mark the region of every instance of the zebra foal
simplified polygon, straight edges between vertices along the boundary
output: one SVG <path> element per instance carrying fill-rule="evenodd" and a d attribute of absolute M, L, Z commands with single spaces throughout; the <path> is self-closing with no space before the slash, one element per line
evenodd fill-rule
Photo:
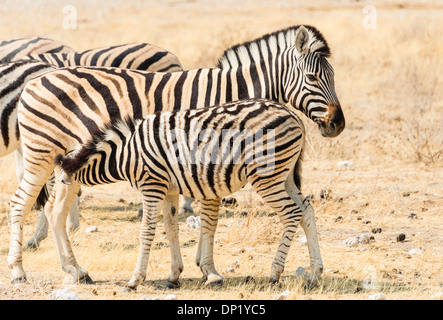
<path fill-rule="evenodd" d="M 278 103 L 263 99 L 250 99 L 203 109 L 174 112 L 158 112 L 140 120 L 125 119 L 102 129 L 87 142 L 65 156 L 61 154 L 56 157 L 55 163 L 61 167 L 60 181 L 68 184 L 75 183 L 91 186 L 126 180 L 143 194 L 143 217 L 140 234 L 140 250 L 136 268 L 126 287 L 134 289 L 145 279 L 149 254 L 163 200 L 168 196 L 186 195 L 201 201 L 201 235 L 196 260 L 209 284 L 223 279 L 216 270 L 213 261 L 213 250 L 214 234 L 218 219 L 218 213 L 221 198 L 237 191 L 249 182 L 255 190 L 277 213 L 284 226 L 283 234 L 271 268 L 271 281 L 276 282 L 282 273 L 289 248 L 297 226 L 306 207 L 300 191 L 300 156 L 303 148 L 304 130 L 302 122 L 294 113 Z M 173 272 L 168 280 L 172 283 L 178 283 L 179 272 Z M 184 265 L 179 258 L 171 269 L 181 271 Z"/>

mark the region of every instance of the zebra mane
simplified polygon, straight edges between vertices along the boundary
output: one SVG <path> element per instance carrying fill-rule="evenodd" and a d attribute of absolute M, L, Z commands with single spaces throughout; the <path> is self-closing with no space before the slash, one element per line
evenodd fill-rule
<path fill-rule="evenodd" d="M 235 45 L 224 51 L 223 55 L 218 59 L 217 68 L 226 69 L 234 65 L 240 64 L 241 65 L 247 65 L 251 63 L 251 59 L 250 56 L 253 51 L 265 44 L 269 49 L 264 49 L 272 52 L 273 47 L 279 47 L 281 50 L 295 45 L 295 34 L 300 25 L 297 25 L 268 34 L 254 40 Z M 309 47 L 311 52 L 316 52 L 326 57 L 331 55 L 330 49 L 323 35 L 314 26 L 304 25 L 310 35 Z"/>
<path fill-rule="evenodd" d="M 143 120 L 139 119 L 136 120 L 128 116 L 113 123 L 109 123 L 95 133 L 92 134 L 92 139 L 88 142 L 79 146 L 78 148 L 65 156 L 61 154 L 57 155 L 55 159 L 55 164 L 60 166 L 63 171 L 69 176 L 70 176 L 81 169 L 90 162 L 93 157 L 111 149 L 111 143 L 118 144 L 125 140 L 129 139 L 135 131 L 138 124 Z"/>

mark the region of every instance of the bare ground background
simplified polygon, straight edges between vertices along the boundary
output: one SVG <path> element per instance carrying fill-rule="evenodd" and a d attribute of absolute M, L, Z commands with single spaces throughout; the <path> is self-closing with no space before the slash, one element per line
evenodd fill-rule
<path fill-rule="evenodd" d="M 305 291 L 303 281 L 293 276 L 298 266 L 309 267 L 307 247 L 300 238 L 304 235 L 301 227 L 290 250 L 283 278 L 279 286 L 264 285 L 282 230 L 275 216 L 263 214 L 270 212 L 253 192 L 245 190 L 238 193 L 240 208 L 222 214 L 216 236 L 215 262 L 226 281 L 222 288 L 206 289 L 199 281 L 201 273 L 194 263 L 199 229 L 189 229 L 182 216 L 180 234 L 185 267 L 180 290 L 164 290 L 164 282 L 169 272 L 169 248 L 160 222 L 152 252 L 146 281 L 134 293 L 123 293 L 121 287 L 131 276 L 137 257 L 139 223 L 135 218 L 140 200 L 138 194 L 123 183 L 110 186 L 83 189 L 81 228 L 71 237 L 78 262 L 98 282 L 94 285 L 70 285 L 64 280 L 51 234 L 38 251 L 24 251 L 24 264 L 29 280 L 27 284 L 11 285 L 6 260 L 9 246 L 8 201 L 17 186 L 13 156 L 0 158 L 0 299 L 46 299 L 52 290 L 68 287 L 83 299 L 138 299 L 143 296 L 162 297 L 172 292 L 180 299 L 269 299 L 288 289 L 288 299 L 367 299 L 372 293 L 383 292 L 388 299 L 438 299 L 442 293 L 443 239 L 443 133 L 443 42 L 441 36 L 443 25 L 443 1 L 208 1 L 45 1 L 0 1 L 0 40 L 32 35 L 44 36 L 60 40 L 79 50 L 128 42 L 149 42 L 163 47 L 177 54 L 185 69 L 214 66 L 223 51 L 230 46 L 295 24 L 309 24 L 317 27 L 327 39 L 332 51 L 331 62 L 336 72 L 336 88 L 346 117 L 347 127 L 339 137 L 332 139 L 322 138 L 314 125 L 305 118 L 308 136 L 303 172 L 303 193 L 313 195 L 325 272 L 319 287 Z M 63 7 L 73 5 L 77 11 L 77 27 L 73 30 L 65 30 Z M 352 246 L 346 244 L 345 239 L 362 234 L 374 237 L 369 243 Z M 25 238 L 29 238 L 35 229 L 38 216 L 31 212 L 25 226 Z M 376 29 L 364 28 L 368 10 L 376 8 Z M 353 167 L 338 167 L 338 161 L 352 161 Z M 98 226 L 98 232 L 89 234 L 84 231 L 91 226 Z M 396 238 L 401 232 L 407 236 L 405 242 L 397 242 Z M 246 276 L 252 276 L 256 281 L 245 283 Z M 321 198 L 322 190 L 328 191 L 328 196 Z M 371 232 L 381 227 L 381 234 Z"/>

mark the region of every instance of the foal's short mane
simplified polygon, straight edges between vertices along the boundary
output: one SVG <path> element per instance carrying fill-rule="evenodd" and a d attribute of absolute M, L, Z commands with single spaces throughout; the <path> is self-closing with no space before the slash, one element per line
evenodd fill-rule
<path fill-rule="evenodd" d="M 293 46 L 295 41 L 295 34 L 296 30 L 301 26 L 297 25 L 271 33 L 265 35 L 261 37 L 254 40 L 238 44 L 231 47 L 224 51 L 223 55 L 218 59 L 217 68 L 222 68 L 224 62 L 229 62 L 230 58 L 229 56 L 230 54 L 238 52 L 240 48 L 245 48 L 249 49 L 254 44 L 260 45 L 263 40 L 269 45 L 271 39 L 276 38 L 278 43 L 279 35 L 283 35 L 286 42 L 286 46 Z M 316 52 L 328 58 L 331 54 L 330 49 L 324 36 L 315 27 L 307 25 L 302 25 L 312 34 L 313 38 L 311 44 L 316 44 L 311 46 L 311 51 Z M 287 37 L 291 32 L 294 39 L 288 39 Z M 239 56 L 240 60 L 242 58 Z"/>

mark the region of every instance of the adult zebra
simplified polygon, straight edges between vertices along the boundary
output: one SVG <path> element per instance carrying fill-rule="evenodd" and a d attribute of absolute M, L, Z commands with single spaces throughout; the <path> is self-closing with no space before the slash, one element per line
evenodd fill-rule
<path fill-rule="evenodd" d="M 54 53 L 35 54 L 18 61 L 11 62 L 0 65 L 0 157 L 15 151 L 16 157 L 18 182 L 20 181 L 23 173 L 22 163 L 23 161 L 20 147 L 20 135 L 17 120 L 17 106 L 20 95 L 25 85 L 30 79 L 50 70 L 54 70 L 58 67 L 81 65 L 90 66 L 110 66 L 148 71 L 164 71 L 173 72 L 182 70 L 181 63 L 175 55 L 157 46 L 145 43 L 133 43 L 87 50 L 82 52 Z M 37 227 L 33 236 L 26 246 L 36 248 L 42 240 L 46 238 L 48 233 L 48 223 L 45 215 L 42 211 Z M 33 42 L 32 38 L 26 45 L 27 52 L 40 52 L 45 48 L 60 51 L 60 45 L 56 42 L 47 39 L 37 38 L 38 42 Z M 22 39 L 10 43 L 9 46 L 0 47 L 0 53 L 6 58 L 21 57 L 26 49 L 22 49 L 18 54 L 16 42 L 22 43 Z M 69 214 L 68 229 L 73 231 L 79 227 L 78 201 L 76 201 Z M 45 187 L 37 200 L 36 206 L 38 210 L 43 207 L 48 196 Z M 12 50 L 8 56 L 7 52 L 8 48 Z"/>
<path fill-rule="evenodd" d="M 21 240 L 23 222 L 41 188 L 55 168 L 54 159 L 58 154 L 65 154 L 86 141 L 105 124 L 112 123 L 128 116 L 135 119 L 143 118 L 156 111 L 181 110 L 206 107 L 245 98 L 267 98 L 287 104 L 292 108 L 298 109 L 318 124 L 323 136 L 335 137 L 344 129 L 345 121 L 334 87 L 333 70 L 327 60 L 330 51 L 325 39 L 315 27 L 295 26 L 270 34 L 258 39 L 229 49 L 220 60 L 220 66 L 230 66 L 226 69 L 201 69 L 171 73 L 149 73 L 111 68 L 65 68 L 50 72 L 29 82 L 21 97 L 19 107 L 19 125 L 23 144 L 25 174 L 16 193 L 11 200 L 11 239 L 8 263 L 12 271 L 12 281 L 19 281 L 27 278 L 22 266 Z M 66 215 L 78 191 L 78 185 L 65 186 L 57 180 L 47 207 L 61 263 L 62 269 L 73 276 L 74 281 L 90 281 L 87 271 L 80 267 L 74 257 L 65 229 Z M 319 276 L 323 269 L 313 211 L 305 211 L 300 222 L 307 236 L 311 265 L 311 277 Z M 172 257 L 170 282 L 176 284 L 183 267 L 175 262 L 180 253 L 178 235 L 169 239 Z M 177 230 L 176 199 L 165 197 L 164 213 L 171 216 L 173 230 Z"/>
<path fill-rule="evenodd" d="M 194 197 L 202 203 L 201 219 L 202 223 L 201 230 L 202 237 L 197 254 L 198 264 L 209 283 L 223 279 L 215 269 L 212 257 L 214 235 L 221 198 L 239 190 L 248 182 L 279 216 L 284 226 L 283 234 L 272 265 L 271 282 L 277 282 L 282 272 L 290 245 L 303 211 L 307 210 L 303 204 L 304 198 L 300 192 L 300 156 L 303 148 L 304 136 L 303 124 L 296 114 L 278 103 L 269 100 L 251 99 L 228 103 L 220 106 L 177 112 L 157 112 L 142 120 L 127 119 L 100 129 L 90 140 L 66 156 L 60 155 L 54 160 L 62 167 L 61 181 L 68 184 L 75 182 L 90 186 L 126 181 L 142 193 L 144 214 L 140 236 L 140 256 L 133 276 L 126 287 L 134 289 L 145 279 L 149 254 L 164 197 L 181 194 Z"/>
<path fill-rule="evenodd" d="M 7 40 L 0 42 L 0 63 L 7 63 L 7 62 L 19 60 L 27 56 L 35 54 L 50 53 L 63 53 L 74 52 L 74 49 L 59 42 L 51 39 L 38 37 L 26 37 L 17 39 Z"/>

